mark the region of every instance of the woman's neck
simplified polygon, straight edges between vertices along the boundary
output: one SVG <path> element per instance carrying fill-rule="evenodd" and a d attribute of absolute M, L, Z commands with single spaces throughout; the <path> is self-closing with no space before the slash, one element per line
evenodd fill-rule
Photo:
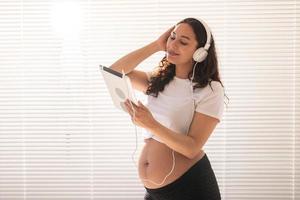
<path fill-rule="evenodd" d="M 191 65 L 176 65 L 175 72 L 175 76 L 182 79 L 187 79 L 189 74 L 192 69 Z"/>

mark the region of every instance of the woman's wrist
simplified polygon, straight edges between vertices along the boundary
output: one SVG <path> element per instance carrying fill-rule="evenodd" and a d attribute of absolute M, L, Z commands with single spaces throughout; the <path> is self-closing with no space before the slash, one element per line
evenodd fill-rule
<path fill-rule="evenodd" d="M 159 130 L 160 126 L 160 123 L 154 119 L 153 119 L 151 123 L 150 123 L 146 129 L 148 129 L 148 131 L 152 132 L 156 132 L 158 128 Z"/>
<path fill-rule="evenodd" d="M 152 44 L 154 49 L 155 49 L 155 52 L 164 51 L 164 50 L 161 46 L 159 42 L 159 41 L 156 40 L 151 43 Z"/>

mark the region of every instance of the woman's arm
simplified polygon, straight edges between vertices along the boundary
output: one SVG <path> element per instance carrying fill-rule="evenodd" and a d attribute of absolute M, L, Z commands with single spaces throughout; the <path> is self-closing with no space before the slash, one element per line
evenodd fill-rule
<path fill-rule="evenodd" d="M 156 136 L 164 143 L 169 147 L 175 151 L 185 156 L 190 159 L 193 159 L 199 153 L 214 130 L 219 121 L 217 119 L 201 113 L 195 112 L 195 114 L 189 131 L 187 135 L 181 133 L 177 133 L 167 128 L 155 120 L 152 124 L 153 125 L 149 125 L 147 129 Z"/>
<path fill-rule="evenodd" d="M 118 60 L 109 67 L 111 68 L 121 73 L 122 73 L 122 69 L 123 70 L 125 74 L 129 73 L 135 68 L 144 60 L 153 54 L 159 51 L 165 51 L 166 49 L 166 44 L 171 32 L 174 28 L 174 26 L 170 28 L 165 32 L 156 40 L 147 45 L 128 54 Z"/>
<path fill-rule="evenodd" d="M 122 73 L 123 70 L 125 74 L 129 73 L 135 68 L 144 60 L 153 54 L 159 51 L 159 46 L 156 41 L 154 41 L 147 45 L 128 54 L 118 60 L 109 67 L 112 68 L 112 69 L 121 73 Z"/>
<path fill-rule="evenodd" d="M 171 27 L 156 40 L 147 45 L 128 54 L 122 57 L 110 66 L 112 69 L 121 73 L 124 72 L 129 77 L 134 88 L 143 92 L 145 92 L 148 87 L 149 81 L 148 81 L 146 73 L 142 71 L 136 70 L 134 70 L 140 63 L 153 54 L 159 51 L 165 51 L 166 47 L 166 43 L 169 36 L 174 27 Z"/>
<path fill-rule="evenodd" d="M 168 128 L 164 126 L 154 119 L 150 111 L 140 102 L 136 106 L 132 101 L 131 103 L 127 100 L 125 104 L 128 111 L 132 118 L 132 120 L 135 124 L 148 130 L 153 134 L 159 138 L 162 142 L 175 151 L 185 156 L 190 159 L 193 159 L 201 150 L 212 133 L 219 121 L 218 119 L 201 113 L 195 112 L 188 134 L 188 135 L 181 133 L 177 133 Z M 133 108 L 132 110 L 131 104 L 132 103 Z"/>
<path fill-rule="evenodd" d="M 149 83 L 146 73 L 142 71 L 136 70 L 134 70 L 140 63 L 154 53 L 159 51 L 159 46 L 156 41 L 151 43 L 126 55 L 118 60 L 109 67 L 121 73 L 124 72 L 129 77 L 133 87 L 135 89 L 145 93 L 148 87 Z"/>

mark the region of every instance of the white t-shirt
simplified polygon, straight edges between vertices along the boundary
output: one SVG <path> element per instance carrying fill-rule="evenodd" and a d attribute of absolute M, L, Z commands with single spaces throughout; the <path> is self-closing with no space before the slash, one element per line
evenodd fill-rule
<path fill-rule="evenodd" d="M 164 88 L 163 92 L 159 92 L 158 97 L 154 97 L 148 94 L 148 101 L 145 106 L 150 110 L 154 118 L 160 123 L 166 127 L 177 133 L 183 134 L 187 134 L 195 111 L 216 118 L 220 121 L 222 117 L 224 109 L 224 91 L 222 86 L 219 82 L 215 81 L 211 81 L 211 87 L 209 85 L 203 88 L 199 88 L 195 89 L 192 94 L 192 88 L 191 83 L 189 79 L 180 79 L 175 76 Z M 146 130 L 144 132 L 144 139 L 151 138 L 161 142 L 158 137 L 155 136 Z M 151 72 L 147 72 L 148 79 L 150 79 Z"/>

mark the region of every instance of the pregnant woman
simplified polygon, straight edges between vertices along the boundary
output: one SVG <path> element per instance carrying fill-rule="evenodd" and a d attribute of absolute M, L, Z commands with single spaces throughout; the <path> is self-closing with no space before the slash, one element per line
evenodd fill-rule
<path fill-rule="evenodd" d="M 208 26 L 201 20 L 193 18 L 186 18 L 165 32 L 156 40 L 139 49 L 132 52 L 121 58 L 111 65 L 112 69 L 120 72 L 124 71 L 130 79 L 134 88 L 143 92 L 149 97 L 146 106 L 139 101 L 137 105 L 127 100 L 125 104 L 128 112 L 135 124 L 145 129 L 145 143 L 139 159 L 139 176 L 146 190 L 144 200 L 217 200 L 221 199 L 218 183 L 208 157 L 204 151 L 203 147 L 222 118 L 224 107 L 224 88 L 219 75 L 218 65 L 213 36 Z M 146 72 L 135 69 L 142 61 L 158 51 L 165 51 L 166 54 L 157 67 Z"/>

